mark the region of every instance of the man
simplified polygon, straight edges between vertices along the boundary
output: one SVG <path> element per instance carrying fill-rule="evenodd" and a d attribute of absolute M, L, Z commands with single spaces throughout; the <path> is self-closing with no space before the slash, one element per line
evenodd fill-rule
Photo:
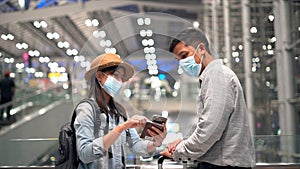
<path fill-rule="evenodd" d="M 5 71 L 4 75 L 5 75 L 3 79 L 0 82 L 1 101 L 1 105 L 5 107 L 0 110 L 0 118 L 2 119 L 3 117 L 4 109 L 6 109 L 7 119 L 10 120 L 11 120 L 11 118 L 10 111 L 12 107 L 12 103 L 8 103 L 11 102 L 15 93 L 15 85 L 14 81 L 10 78 L 10 72 L 6 71 Z M 4 105 L 6 103 L 9 105 Z"/>
<path fill-rule="evenodd" d="M 255 164 L 255 152 L 249 127 L 247 110 L 241 85 L 235 73 L 230 69 L 222 64 L 222 60 L 218 59 L 218 56 L 207 38 L 199 29 L 190 28 L 181 32 L 171 41 L 169 51 L 175 54 L 184 73 L 195 78 L 199 78 L 200 84 L 201 85 L 199 95 L 197 99 L 197 115 L 198 119 L 195 130 L 187 139 L 183 140 L 180 139 L 168 144 L 165 150 L 161 154 L 172 158 L 177 161 L 191 159 L 198 161 L 197 168 L 252 168 Z"/>

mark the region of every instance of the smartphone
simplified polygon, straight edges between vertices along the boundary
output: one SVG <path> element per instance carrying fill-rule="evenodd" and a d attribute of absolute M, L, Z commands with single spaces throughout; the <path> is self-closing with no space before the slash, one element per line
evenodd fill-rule
<path fill-rule="evenodd" d="M 147 137 L 145 136 L 151 137 L 151 134 L 150 136 L 147 130 L 149 129 L 155 132 L 156 131 L 152 130 L 152 126 L 154 126 L 160 130 L 162 131 L 164 130 L 163 125 L 155 122 L 149 121 L 147 122 L 146 122 L 145 126 L 142 132 L 140 137 L 143 138 Z"/>
<path fill-rule="evenodd" d="M 167 118 L 157 115 L 153 115 L 151 120 L 156 123 L 163 124 L 163 123 L 166 124 Z"/>

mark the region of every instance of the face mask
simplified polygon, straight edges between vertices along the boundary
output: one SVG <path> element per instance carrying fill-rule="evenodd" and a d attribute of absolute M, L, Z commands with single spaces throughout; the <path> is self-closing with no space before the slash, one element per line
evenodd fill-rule
<path fill-rule="evenodd" d="M 179 62 L 179 65 L 185 74 L 192 77 L 198 77 L 199 73 L 200 73 L 202 64 L 203 56 L 203 54 L 201 58 L 201 62 L 202 63 L 198 64 L 195 62 L 194 57 L 200 46 L 201 45 L 198 45 L 193 55 L 191 56 L 186 57 L 185 59 L 181 59 Z"/>
<path fill-rule="evenodd" d="M 104 89 L 109 95 L 113 97 L 117 96 L 120 92 L 122 87 L 122 82 L 121 82 L 117 80 L 111 76 L 107 76 L 107 78 L 103 86 L 102 86 L 100 82 L 99 83 L 102 88 L 104 88 Z"/>

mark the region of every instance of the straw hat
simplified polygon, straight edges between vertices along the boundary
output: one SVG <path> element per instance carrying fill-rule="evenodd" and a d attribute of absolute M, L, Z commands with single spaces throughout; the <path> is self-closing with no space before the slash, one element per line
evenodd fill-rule
<path fill-rule="evenodd" d="M 123 62 L 121 58 L 117 55 L 112 53 L 106 53 L 96 57 L 92 62 L 89 70 L 85 73 L 85 77 L 84 78 L 88 81 L 97 70 L 100 69 L 100 70 L 108 67 L 115 66 L 119 66 L 124 68 L 125 72 L 124 77 L 124 81 L 126 81 L 132 77 L 134 73 L 134 67 L 127 63 Z"/>

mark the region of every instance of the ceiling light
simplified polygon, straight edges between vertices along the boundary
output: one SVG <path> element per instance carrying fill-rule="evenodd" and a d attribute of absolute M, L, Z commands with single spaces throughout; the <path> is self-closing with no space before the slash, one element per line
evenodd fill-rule
<path fill-rule="evenodd" d="M 25 7 L 25 0 L 18 0 L 19 7 L 20 6 L 23 10 Z"/>
<path fill-rule="evenodd" d="M 1 34 L 1 38 L 4 40 L 7 40 L 8 39 L 6 35 L 5 34 Z"/>
<path fill-rule="evenodd" d="M 75 62 L 79 62 L 79 56 L 77 54 L 75 57 L 74 55 L 74 60 Z"/>
<path fill-rule="evenodd" d="M 105 42 L 107 47 L 110 47 L 112 44 L 111 40 L 106 40 L 106 42 Z"/>
<path fill-rule="evenodd" d="M 18 43 L 16 43 L 16 48 L 18 49 L 22 49 L 22 44 Z"/>
<path fill-rule="evenodd" d="M 9 33 L 8 35 L 7 33 L 7 37 L 9 40 L 13 40 L 14 38 L 14 36 L 13 35 Z"/>
<path fill-rule="evenodd" d="M 106 35 L 105 31 L 100 31 L 99 34 L 101 38 L 104 38 Z"/>
<path fill-rule="evenodd" d="M 271 23 L 274 19 L 275 18 L 274 15 L 269 15 L 268 18 L 270 22 L 271 20 Z"/>
<path fill-rule="evenodd" d="M 40 28 L 41 26 L 41 25 L 38 21 L 34 21 L 33 24 L 36 28 Z"/>
<path fill-rule="evenodd" d="M 55 31 L 52 35 L 54 39 L 59 39 L 60 35 L 56 32 Z"/>
<path fill-rule="evenodd" d="M 60 41 L 57 43 L 57 45 L 59 48 L 63 48 L 64 47 L 64 43 Z"/>
<path fill-rule="evenodd" d="M 257 28 L 255 27 L 251 27 L 250 29 L 250 33 L 254 33 L 252 34 L 257 33 Z"/>
<path fill-rule="evenodd" d="M 153 31 L 151 30 L 147 30 L 147 36 L 150 37 L 153 35 Z"/>
<path fill-rule="evenodd" d="M 34 50 L 34 56 L 39 56 L 40 54 L 41 53 L 37 50 Z"/>
<path fill-rule="evenodd" d="M 105 40 L 101 40 L 99 43 L 99 44 L 101 47 L 105 47 L 106 43 L 106 41 Z"/>
<path fill-rule="evenodd" d="M 64 47 L 67 48 L 71 47 L 70 46 L 69 42 L 65 41 L 64 43 Z"/>
<path fill-rule="evenodd" d="M 99 25 L 99 21 L 97 19 L 93 19 L 92 21 L 92 25 L 96 27 L 97 26 Z"/>
<path fill-rule="evenodd" d="M 195 28 L 199 28 L 199 24 L 200 25 L 198 21 L 194 21 L 193 24 L 194 29 Z"/>
<path fill-rule="evenodd" d="M 90 19 L 86 19 L 85 21 L 85 25 L 89 27 L 92 26 L 92 21 Z"/>
<path fill-rule="evenodd" d="M 232 50 L 235 51 L 236 50 L 236 46 L 232 46 Z"/>
<path fill-rule="evenodd" d="M 237 62 L 238 64 L 240 60 L 237 56 L 235 59 L 236 64 Z"/>
<path fill-rule="evenodd" d="M 100 35 L 98 31 L 95 31 L 94 30 L 93 35 L 95 38 L 99 38 L 100 36 Z"/>
<path fill-rule="evenodd" d="M 71 56 L 72 54 L 72 50 L 71 49 L 67 49 L 66 52 L 67 55 Z"/>
<path fill-rule="evenodd" d="M 53 39 L 53 34 L 50 32 L 49 31 L 46 35 L 48 39 Z"/>
<path fill-rule="evenodd" d="M 16 63 L 16 67 L 17 69 L 21 69 L 24 68 L 24 63 Z"/>
<path fill-rule="evenodd" d="M 137 21 L 138 25 L 140 25 L 140 26 L 144 24 L 144 22 L 143 18 L 138 18 Z"/>
<path fill-rule="evenodd" d="M 72 49 L 72 53 L 73 55 L 77 55 L 78 54 L 78 50 L 76 49 Z"/>
<path fill-rule="evenodd" d="M 145 47 L 144 49 L 144 53 L 151 53 L 148 51 L 150 51 L 148 47 Z"/>
<path fill-rule="evenodd" d="M 148 46 L 148 40 L 147 39 L 143 39 L 142 42 L 143 47 L 144 46 Z"/>
<path fill-rule="evenodd" d="M 243 50 L 243 45 L 240 45 L 238 46 L 239 50 Z"/>
<path fill-rule="evenodd" d="M 23 48 L 26 49 L 28 48 L 28 44 L 23 42 L 22 45 Z"/>
<path fill-rule="evenodd" d="M 146 32 L 145 30 L 141 30 L 140 32 L 140 36 L 143 37 L 145 37 L 147 33 Z"/>
<path fill-rule="evenodd" d="M 46 21 L 41 21 L 40 24 L 43 28 L 45 28 L 49 25 L 47 25 Z"/>
<path fill-rule="evenodd" d="M 144 21 L 145 25 L 150 25 L 151 23 L 151 19 L 149 18 L 145 18 Z"/>
<path fill-rule="evenodd" d="M 149 39 L 148 41 L 148 45 L 151 46 L 155 45 L 154 44 L 154 40 L 153 39 Z"/>
<path fill-rule="evenodd" d="M 149 50 L 150 50 L 149 53 L 155 53 L 155 48 L 154 47 L 150 47 Z"/>

